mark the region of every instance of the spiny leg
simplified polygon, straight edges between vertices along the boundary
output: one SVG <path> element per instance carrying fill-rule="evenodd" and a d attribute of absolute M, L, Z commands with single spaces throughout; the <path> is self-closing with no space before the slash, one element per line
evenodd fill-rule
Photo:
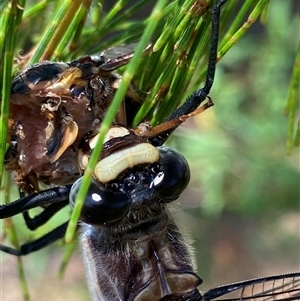
<path fill-rule="evenodd" d="M 0 219 L 2 219 L 13 216 L 37 207 L 45 206 L 56 203 L 62 202 L 68 199 L 70 190 L 72 185 L 62 186 L 53 188 L 33 194 L 13 202 L 5 205 L 0 205 Z"/>
<path fill-rule="evenodd" d="M 178 118 L 183 115 L 187 115 L 197 109 L 203 101 L 205 101 L 212 87 L 214 81 L 215 75 L 217 55 L 219 34 L 221 6 L 228 0 L 220 0 L 211 10 L 212 25 L 211 32 L 210 46 L 207 71 L 205 83 L 204 87 L 196 91 L 190 96 L 187 99 L 183 104 L 168 117 L 167 117 L 165 121 L 170 121 L 174 119 Z M 151 143 L 155 146 L 163 145 L 168 138 L 171 134 L 180 124 L 177 125 L 156 137 L 150 139 Z"/>
<path fill-rule="evenodd" d="M 63 207 L 67 205 L 69 201 L 69 192 L 72 185 L 67 185 L 46 190 L 26 197 L 6 205 L 0 205 L 0 218 L 3 219 L 23 212 L 24 218 L 28 228 L 32 230 L 44 224 Z M 66 222 L 35 241 L 29 242 L 21 246 L 19 250 L 2 245 L 0 245 L 0 250 L 16 256 L 20 256 L 28 254 L 43 248 L 55 241 L 64 237 L 68 222 Z M 41 214 L 31 219 L 28 214 L 28 210 L 34 208 L 41 206 L 47 206 Z"/>
<path fill-rule="evenodd" d="M 37 251 L 47 246 L 55 241 L 64 237 L 67 228 L 68 222 L 65 222 L 65 223 L 46 234 L 39 238 L 39 239 L 23 244 L 20 248 L 20 250 L 15 249 L 7 246 L 1 245 L 0 246 L 0 251 L 6 252 L 6 253 L 17 256 L 21 256 L 26 255 L 35 251 Z"/>
<path fill-rule="evenodd" d="M 45 208 L 42 212 L 38 214 L 31 218 L 28 211 L 23 212 L 23 215 L 27 228 L 31 230 L 34 230 L 43 225 L 53 216 L 60 210 L 64 207 L 69 204 L 69 200 L 67 198 L 67 200 L 57 203 L 51 204 Z"/>

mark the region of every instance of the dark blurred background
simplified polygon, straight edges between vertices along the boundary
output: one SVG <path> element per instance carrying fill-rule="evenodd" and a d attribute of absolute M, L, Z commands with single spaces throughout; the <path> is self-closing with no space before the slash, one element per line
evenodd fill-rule
<path fill-rule="evenodd" d="M 271 1 L 267 26 L 255 25 L 218 65 L 216 81 L 211 94 L 216 106 L 189 121 L 176 132 L 169 143 L 186 156 L 191 165 L 192 177 L 189 187 L 172 210 L 178 223 L 182 225 L 192 241 L 199 275 L 204 281 L 203 290 L 222 284 L 245 279 L 293 271 L 300 269 L 300 206 L 299 149 L 295 149 L 292 155 L 286 156 L 287 119 L 283 114 L 283 108 L 287 96 L 290 77 L 299 37 L 299 21 L 296 15 L 299 5 L 294 1 Z M 24 258 L 24 263 L 32 300 L 65 300 L 82 301 L 87 299 L 84 270 L 79 249 L 73 257 L 62 280 L 56 276 L 65 249 L 53 246 Z M 1 265 L 1 274 L 5 275 L 0 285 L 5 301 L 22 300 L 20 286 L 17 274 L 16 258 L 0 253 Z M 36 235 L 44 232 L 42 228 Z"/>

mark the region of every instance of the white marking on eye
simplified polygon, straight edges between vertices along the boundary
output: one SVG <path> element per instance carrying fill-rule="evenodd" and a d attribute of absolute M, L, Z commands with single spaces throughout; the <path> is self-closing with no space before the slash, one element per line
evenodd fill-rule
<path fill-rule="evenodd" d="M 96 193 L 93 193 L 92 195 L 92 199 L 97 202 L 101 201 L 102 199 L 100 195 Z"/>
<path fill-rule="evenodd" d="M 150 187 L 159 185 L 163 180 L 164 178 L 164 172 L 159 172 L 151 184 L 151 185 Z"/>

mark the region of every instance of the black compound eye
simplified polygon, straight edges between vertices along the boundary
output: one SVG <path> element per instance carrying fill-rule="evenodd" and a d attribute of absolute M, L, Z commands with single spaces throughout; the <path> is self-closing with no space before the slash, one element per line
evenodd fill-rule
<path fill-rule="evenodd" d="M 81 213 L 80 220 L 86 223 L 93 225 L 106 226 L 110 226 L 120 221 L 127 213 L 129 209 L 131 202 L 130 198 L 126 194 L 119 192 L 110 191 L 100 184 L 93 180 L 92 181 L 88 191 Z M 75 201 L 83 178 L 79 178 L 73 185 L 70 192 L 69 198 L 70 204 L 73 209 Z"/>
<path fill-rule="evenodd" d="M 173 200 L 177 199 L 189 183 L 190 177 L 190 171 L 188 163 L 184 157 L 180 153 L 173 149 L 166 147 L 158 147 L 160 155 L 160 171 L 155 178 L 152 183 L 153 187 L 157 192 L 162 197 L 167 200 Z"/>

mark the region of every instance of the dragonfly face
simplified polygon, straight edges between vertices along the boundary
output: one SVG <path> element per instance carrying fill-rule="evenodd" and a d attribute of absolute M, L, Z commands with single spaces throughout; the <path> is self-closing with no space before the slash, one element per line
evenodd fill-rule
<path fill-rule="evenodd" d="M 194 273 L 191 258 L 188 248 L 174 222 L 168 213 L 166 204 L 175 200 L 187 186 L 190 178 L 189 166 L 184 157 L 175 150 L 165 147 L 153 147 L 144 136 L 138 135 L 132 130 L 121 127 L 114 127 L 107 133 L 109 138 L 104 145 L 104 152 L 94 171 L 93 181 L 89 189 L 81 215 L 82 247 L 84 253 L 89 278 L 90 288 L 95 300 L 160 300 L 166 296 L 173 297 L 180 296 L 187 299 L 196 295 L 200 296 L 197 287 L 203 281 Z M 81 179 L 72 186 L 70 194 L 71 207 L 74 204 Z M 89 151 L 81 156 L 83 163 Z"/>

